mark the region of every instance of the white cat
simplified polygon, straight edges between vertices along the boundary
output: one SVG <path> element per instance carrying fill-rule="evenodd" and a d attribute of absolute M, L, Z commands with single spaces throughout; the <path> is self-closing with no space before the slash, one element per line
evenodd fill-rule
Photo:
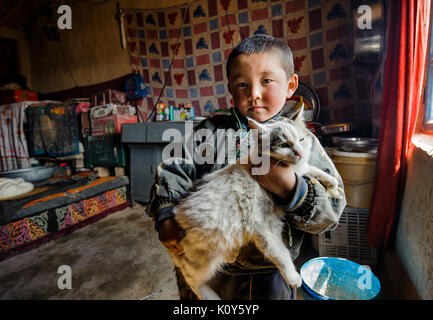
<path fill-rule="evenodd" d="M 290 253 L 283 243 L 282 234 L 284 211 L 275 206 L 271 195 L 256 182 L 251 175 L 249 165 L 238 162 L 204 176 L 196 189 L 179 203 L 174 209 L 175 218 L 186 234 L 181 241 L 184 251 L 179 255 L 169 252 L 174 264 L 180 269 L 186 281 L 200 300 L 221 299 L 206 283 L 221 267 L 224 263 L 234 262 L 242 246 L 252 241 L 256 246 L 278 269 L 285 281 L 291 286 L 300 287 L 302 280 L 292 261 Z M 268 131 L 270 135 L 270 142 L 269 155 L 283 165 L 292 165 L 295 172 L 301 176 L 305 174 L 315 176 L 326 185 L 337 186 L 338 182 L 335 178 L 316 168 L 308 165 L 312 137 L 307 134 L 302 117 L 302 109 L 290 120 L 283 120 L 263 125 L 251 120 L 250 127 L 259 129 L 261 133 Z"/>

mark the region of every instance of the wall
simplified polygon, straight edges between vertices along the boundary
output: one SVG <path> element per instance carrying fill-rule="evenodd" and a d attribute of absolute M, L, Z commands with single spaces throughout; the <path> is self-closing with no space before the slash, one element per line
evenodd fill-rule
<path fill-rule="evenodd" d="M 395 249 L 413 284 L 416 288 L 421 299 L 433 299 L 433 206 L 433 159 L 431 152 L 433 145 L 433 137 L 426 138 L 425 136 L 416 135 L 413 141 L 417 146 L 412 150 L 408 165 L 408 171 L 402 207 L 397 232 Z"/>
<path fill-rule="evenodd" d="M 320 99 L 321 107 L 319 122 L 326 123 L 354 121 L 362 119 L 370 120 L 371 112 L 370 94 L 373 85 L 372 76 L 365 68 L 358 68 L 353 65 L 353 36 L 355 25 L 353 20 L 350 2 L 341 0 L 292 0 L 259 1 L 255 0 L 196 0 L 191 3 L 189 14 L 185 16 L 182 33 L 178 33 L 184 14 L 180 7 L 162 10 L 137 10 L 126 13 L 126 27 L 131 63 L 135 69 L 142 71 L 145 81 L 149 86 L 146 108 L 150 111 L 162 91 L 162 101 L 169 105 L 179 103 L 190 103 L 205 115 L 213 113 L 215 109 L 224 109 L 232 105 L 225 86 L 227 81 L 224 71 L 224 60 L 232 47 L 231 38 L 235 44 L 246 37 L 263 32 L 287 41 L 291 48 L 294 56 L 295 71 L 302 82 L 309 84 L 315 89 Z M 175 44 L 179 44 L 170 76 L 167 79 L 167 87 L 162 81 L 166 76 L 172 53 L 171 49 Z"/>
<path fill-rule="evenodd" d="M 21 31 L 13 29 L 6 28 L 4 27 L 0 27 L 0 36 L 5 38 L 12 39 L 17 41 L 17 49 L 19 57 L 18 56 L 19 71 L 22 75 L 26 77 L 27 81 L 27 86 L 32 88 L 31 65 L 31 61 L 29 51 L 29 46 L 27 38 L 25 33 Z"/>
<path fill-rule="evenodd" d="M 61 42 L 48 41 L 43 33 L 40 19 L 36 24 L 28 36 L 32 68 L 32 84 L 34 89 L 42 93 L 54 92 L 71 88 L 77 86 L 85 86 L 121 77 L 131 72 L 127 51 L 121 48 L 120 32 L 119 23 L 115 16 L 117 9 L 115 0 L 101 5 L 93 5 L 87 2 L 77 3 L 71 6 L 72 10 L 72 30 L 60 30 Z M 171 6 L 185 2 L 177 0 L 147 0 L 144 5 L 147 8 Z M 122 5 L 126 8 L 143 7 L 143 1 L 135 0 L 123 0 Z"/>
<path fill-rule="evenodd" d="M 304 17 L 296 34 L 290 34 L 289 41 L 295 52 L 300 57 L 306 56 L 300 71 L 301 79 L 315 87 L 321 101 L 321 115 L 320 122 L 327 123 L 347 121 L 360 119 L 371 120 L 373 104 L 371 95 L 374 90 L 375 79 L 367 71 L 353 66 L 351 60 L 353 41 L 353 22 L 349 2 L 342 0 L 296 0 L 290 1 L 271 1 L 270 5 L 284 4 L 283 10 L 290 11 L 291 16 Z M 119 23 L 115 16 L 117 11 L 116 0 L 96 6 L 86 1 L 72 5 L 72 30 L 60 30 L 61 42 L 46 40 L 39 21 L 29 36 L 29 45 L 31 54 L 32 82 L 34 89 L 42 93 L 49 93 L 68 89 L 79 86 L 86 86 L 122 77 L 131 72 L 130 57 L 127 51 L 121 48 Z M 143 2 L 138 0 L 123 0 L 122 5 L 126 8 L 155 9 L 171 7 L 186 3 L 186 0 L 152 0 Z M 265 5 L 264 3 L 250 0 L 230 0 L 234 9 L 236 3 L 245 2 L 256 6 Z M 336 58 L 331 58 L 338 45 L 342 50 Z M 285 13 L 283 17 L 285 24 L 288 18 Z M 337 4 L 341 11 L 334 11 Z M 381 97 L 379 97 L 377 101 L 380 106 Z M 347 91 L 340 90 L 343 86 Z M 283 26 L 286 33 L 287 26 Z M 335 17 L 336 12 L 341 13 Z M 333 14 L 334 18 L 328 17 Z"/>

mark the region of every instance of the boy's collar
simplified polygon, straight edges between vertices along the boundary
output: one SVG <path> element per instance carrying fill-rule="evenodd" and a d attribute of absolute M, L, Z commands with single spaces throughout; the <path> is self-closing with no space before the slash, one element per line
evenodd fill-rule
<path fill-rule="evenodd" d="M 231 113 L 241 121 L 242 127 L 247 128 L 249 127 L 247 118 L 240 113 L 235 107 L 231 107 L 230 110 Z M 261 123 L 265 123 L 279 120 L 281 116 L 281 109 L 276 115 L 267 120 Z"/>

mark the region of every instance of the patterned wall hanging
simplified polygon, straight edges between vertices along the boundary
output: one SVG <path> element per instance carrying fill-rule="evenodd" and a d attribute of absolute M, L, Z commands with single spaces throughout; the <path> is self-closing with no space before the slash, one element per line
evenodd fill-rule
<path fill-rule="evenodd" d="M 315 88 L 321 101 L 321 112 L 319 120 L 325 123 L 335 121 L 346 121 L 359 116 L 369 117 L 369 110 L 366 115 L 364 110 L 358 111 L 360 105 L 368 105 L 368 95 L 360 97 L 358 93 L 367 91 L 371 79 L 367 72 L 355 70 L 352 64 L 353 48 L 353 20 L 348 1 L 290 0 L 191 0 L 188 9 L 184 6 L 150 10 L 126 9 L 124 22 L 130 60 L 131 69 L 141 71 L 149 93 L 144 102 L 144 106 L 150 113 L 160 94 L 166 77 L 167 81 L 160 100 L 168 105 L 189 104 L 195 106 L 195 113 L 207 116 L 217 109 L 225 109 L 231 106 L 231 97 L 227 90 L 225 70 L 225 62 L 233 46 L 245 38 L 260 33 L 265 33 L 285 40 L 292 49 L 294 56 L 295 70 L 301 80 Z M 167 78 L 168 69 L 173 58 L 173 63 L 171 71 Z"/>

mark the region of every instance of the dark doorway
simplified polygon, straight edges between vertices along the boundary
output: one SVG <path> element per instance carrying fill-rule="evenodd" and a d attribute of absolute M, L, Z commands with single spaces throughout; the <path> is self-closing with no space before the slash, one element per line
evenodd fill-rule
<path fill-rule="evenodd" d="M 5 82 L 9 80 L 13 80 L 18 73 L 18 67 L 17 42 L 14 40 L 0 37 L 0 82 Z"/>

